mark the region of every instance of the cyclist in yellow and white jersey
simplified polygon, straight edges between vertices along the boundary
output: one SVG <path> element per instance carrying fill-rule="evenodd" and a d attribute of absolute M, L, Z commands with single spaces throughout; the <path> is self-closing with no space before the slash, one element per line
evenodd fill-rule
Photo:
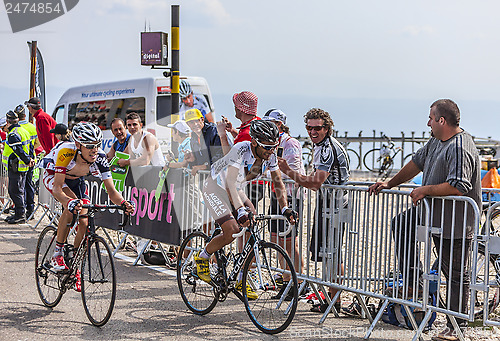
<path fill-rule="evenodd" d="M 43 180 L 44 185 L 49 191 L 63 206 L 64 210 L 59 220 L 55 251 L 51 261 L 52 270 L 57 272 L 69 270 L 64 261 L 62 250 L 70 229 L 67 225 L 72 219 L 73 214 L 80 212 L 80 217 L 77 235 L 74 242 L 74 248 L 78 247 L 87 229 L 88 221 L 86 211 L 82 209 L 82 204 L 89 203 L 89 199 L 84 176 L 91 175 L 101 178 L 112 202 L 117 205 L 122 205 L 128 213 L 132 213 L 134 209 L 133 205 L 124 199 L 120 193 L 115 189 L 106 155 L 100 147 L 103 137 L 101 129 L 92 123 L 80 122 L 73 127 L 72 134 L 74 142 L 64 142 L 57 144 L 41 162 L 41 167 L 45 169 Z M 77 281 L 76 288 L 79 292 L 79 275 Z"/>

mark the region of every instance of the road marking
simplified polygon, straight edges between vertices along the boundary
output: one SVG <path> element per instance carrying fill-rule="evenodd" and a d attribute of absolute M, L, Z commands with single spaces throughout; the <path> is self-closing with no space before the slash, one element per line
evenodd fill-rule
<path fill-rule="evenodd" d="M 21 234 L 17 233 L 2 233 L 4 234 L 0 234 L 0 238 L 1 237 L 5 239 L 17 238 L 21 238 L 22 237 Z"/>
<path fill-rule="evenodd" d="M 141 264 L 137 264 L 162 273 L 172 276 L 176 277 L 177 276 L 177 272 L 160 266 L 150 265 Z M 126 261 L 133 264 L 136 258 L 129 257 L 121 254 L 116 252 L 115 257 Z"/>

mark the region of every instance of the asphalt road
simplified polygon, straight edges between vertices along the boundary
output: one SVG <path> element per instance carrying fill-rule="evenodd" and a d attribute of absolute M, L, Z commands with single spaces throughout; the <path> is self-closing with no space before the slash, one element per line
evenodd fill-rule
<path fill-rule="evenodd" d="M 9 225 L 2 222 L 0 226 L 0 340 L 60 340 L 64 339 L 95 340 L 244 340 L 306 339 L 361 340 L 369 324 L 368 320 L 344 317 L 335 318 L 331 313 L 323 325 L 317 324 L 320 318 L 319 314 L 309 312 L 310 304 L 300 302 L 295 319 L 287 330 L 277 336 L 270 336 L 259 332 L 249 319 L 242 303 L 233 295 L 220 304 L 207 316 L 196 316 L 187 309 L 179 296 L 174 272 L 160 268 L 141 266 L 132 266 L 131 259 L 125 256 L 120 257 L 115 261 L 118 279 L 116 304 L 110 320 L 105 326 L 98 328 L 91 325 L 84 312 L 80 294 L 74 291 L 67 292 L 60 303 L 53 309 L 45 307 L 39 299 L 34 278 L 34 254 L 37 238 L 41 228 L 36 231 L 27 225 Z M 372 335 L 371 340 L 396 340 L 411 339 L 412 332 L 379 322 L 378 326 Z"/>

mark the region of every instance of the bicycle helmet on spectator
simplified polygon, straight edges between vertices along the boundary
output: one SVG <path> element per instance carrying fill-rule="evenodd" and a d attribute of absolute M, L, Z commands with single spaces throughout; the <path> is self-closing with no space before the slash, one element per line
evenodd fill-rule
<path fill-rule="evenodd" d="M 252 120 L 249 133 L 251 137 L 255 139 L 259 142 L 266 142 L 274 144 L 277 144 L 279 139 L 279 131 L 275 123 L 269 120 Z"/>
<path fill-rule="evenodd" d="M 72 132 L 72 136 L 75 141 L 83 144 L 94 143 L 98 143 L 102 142 L 103 138 L 102 130 L 99 127 L 92 123 L 86 122 L 79 122 L 73 127 Z"/>
<path fill-rule="evenodd" d="M 19 105 L 15 108 L 14 112 L 19 115 L 24 113 L 25 111 L 25 106 L 21 104 Z"/>
<path fill-rule="evenodd" d="M 192 89 L 190 85 L 187 81 L 183 80 L 181 80 L 179 87 L 179 94 L 181 99 L 184 98 L 188 97 L 192 92 Z"/>

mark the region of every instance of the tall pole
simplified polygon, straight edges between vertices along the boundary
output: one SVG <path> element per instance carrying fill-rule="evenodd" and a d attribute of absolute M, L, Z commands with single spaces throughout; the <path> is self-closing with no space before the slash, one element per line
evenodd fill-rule
<path fill-rule="evenodd" d="M 31 58 L 30 79 L 30 98 L 35 96 L 35 81 L 36 67 L 37 45 L 37 41 L 32 41 L 31 44 Z"/>
<path fill-rule="evenodd" d="M 180 74 L 179 67 L 179 5 L 171 5 L 171 48 L 172 54 L 171 77 L 171 113 L 176 116 L 172 116 L 172 119 L 176 118 L 179 110 L 179 78 Z"/>

